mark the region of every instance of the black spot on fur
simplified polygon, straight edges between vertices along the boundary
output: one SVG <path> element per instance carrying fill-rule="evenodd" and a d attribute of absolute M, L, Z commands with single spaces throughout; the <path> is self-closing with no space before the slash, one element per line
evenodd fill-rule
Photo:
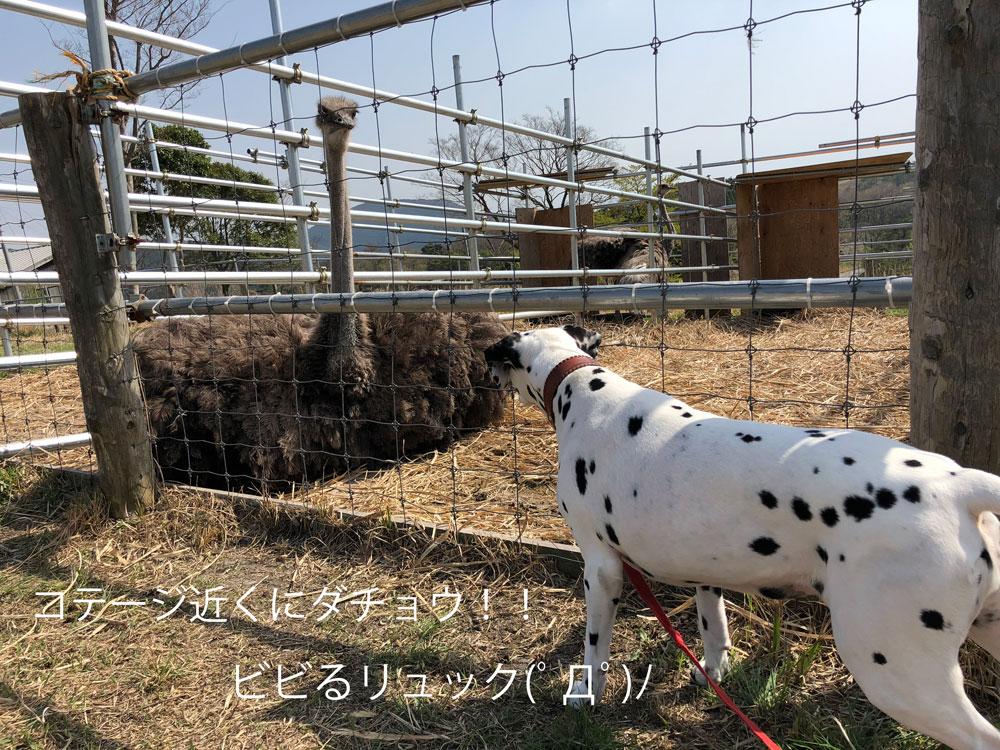
<path fill-rule="evenodd" d="M 846 457 L 846 456 L 842 459 L 844 464 L 849 466 L 854 464 L 855 463 L 855 459 L 851 457 Z"/>
<path fill-rule="evenodd" d="M 767 490 L 761 490 L 758 494 L 763 505 L 771 509 L 777 508 L 778 501 L 774 494 Z"/>
<path fill-rule="evenodd" d="M 605 526 L 608 537 L 610 542 L 616 545 L 620 545 L 619 540 L 613 528 L 610 524 L 606 524 Z"/>
<path fill-rule="evenodd" d="M 812 519 L 813 515 L 809 504 L 800 497 L 794 497 L 791 502 L 791 506 L 797 518 L 803 521 L 808 521 Z"/>
<path fill-rule="evenodd" d="M 685 412 L 680 415 L 684 418 L 688 418 L 692 417 L 692 414 L 689 412 Z"/>
<path fill-rule="evenodd" d="M 919 487 L 915 486 L 909 486 L 903 493 L 903 497 L 911 503 L 919 503 L 921 499 L 921 493 Z"/>
<path fill-rule="evenodd" d="M 829 557 L 827 551 L 821 546 L 817 546 L 816 551 L 818 555 L 824 563 L 828 563 L 828 559 Z"/>
<path fill-rule="evenodd" d="M 564 423 L 566 420 L 571 406 L 571 402 L 567 400 L 561 409 L 561 416 Z"/>
<path fill-rule="evenodd" d="M 596 467 L 595 461 L 591 460 L 589 464 L 589 473 L 594 474 Z"/>
<path fill-rule="evenodd" d="M 845 562 L 846 559 L 844 554 L 840 554 L 839 557 L 839 561 L 841 562 Z"/>
<path fill-rule="evenodd" d="M 597 539 L 602 542 L 604 541 L 604 539 L 600 532 L 596 532 Z"/>
<path fill-rule="evenodd" d="M 866 491 L 868 494 L 872 494 L 874 490 L 874 485 L 870 482 L 869 481 L 866 485 Z"/>
<path fill-rule="evenodd" d="M 570 428 L 571 430 L 574 426 L 575 428 L 575 421 L 574 421 L 570 423 Z"/>
<path fill-rule="evenodd" d="M 748 443 L 757 441 L 761 441 L 762 438 L 759 436 L 754 436 L 747 434 L 743 434 L 741 438 L 743 442 Z"/>
<path fill-rule="evenodd" d="M 589 634 L 589 641 L 591 646 L 596 646 L 599 638 L 599 633 L 593 632 Z"/>
<path fill-rule="evenodd" d="M 880 488 L 875 495 L 876 501 L 879 506 L 884 509 L 890 509 L 896 504 L 897 498 L 894 492 L 886 488 Z"/>
<path fill-rule="evenodd" d="M 644 418 L 640 416 L 630 417 L 628 424 L 628 431 L 630 435 L 634 436 L 642 429 Z"/>
<path fill-rule="evenodd" d="M 582 458 L 578 458 L 575 465 L 576 471 L 576 478 L 578 489 L 581 495 L 585 495 L 587 488 L 586 461 Z"/>
<path fill-rule="evenodd" d="M 941 630 L 945 629 L 945 624 L 943 616 L 938 610 L 925 610 L 927 609 L 921 611 L 920 618 L 924 626 L 930 629 Z"/>
<path fill-rule="evenodd" d="M 679 405 L 674 404 L 672 405 L 671 405 L 673 409 L 680 410 L 682 410 L 683 407 Z"/>
<path fill-rule="evenodd" d="M 602 368 L 598 367 L 591 372 L 594 374 L 599 374 L 604 372 L 606 371 Z"/>
<path fill-rule="evenodd" d="M 712 591 L 716 596 L 722 596 L 722 591 L 721 587 L 714 587 L 713 586 Z"/>
<path fill-rule="evenodd" d="M 812 587 L 816 590 L 818 594 L 822 595 L 824 593 L 825 587 L 824 583 L 820 580 L 816 580 L 812 582 Z"/>
<path fill-rule="evenodd" d="M 820 471 L 819 467 L 814 467 L 813 470 L 813 474 L 817 474 L 821 472 Z"/>
<path fill-rule="evenodd" d="M 880 652 L 874 652 L 872 656 L 874 663 L 881 665 L 886 665 L 887 661 L 886 657 Z"/>
<path fill-rule="evenodd" d="M 758 537 L 749 544 L 750 548 L 757 553 L 764 556 L 768 556 L 774 554 L 781 546 L 773 539 L 769 537 Z"/>
<path fill-rule="evenodd" d="M 761 595 L 771 599 L 787 599 L 787 593 L 784 589 L 776 587 L 762 587 L 760 590 Z"/>
<path fill-rule="evenodd" d="M 532 371 L 532 366 L 530 365 L 528 365 L 526 369 L 527 373 L 529 373 L 529 375 Z"/>
<path fill-rule="evenodd" d="M 867 498 L 856 495 L 852 495 L 847 497 L 844 502 L 844 510 L 845 514 L 854 517 L 857 522 L 870 518 L 875 508 L 875 504 Z"/>
<path fill-rule="evenodd" d="M 598 378 L 594 378 L 590 381 L 589 386 L 591 391 L 597 391 L 605 386 L 605 382 Z"/>
<path fill-rule="evenodd" d="M 584 581 L 585 585 L 585 588 L 589 590 L 590 587 L 589 580 L 585 579 Z"/>
<path fill-rule="evenodd" d="M 638 493 L 637 488 L 633 488 L 633 497 L 636 498 Z"/>
<path fill-rule="evenodd" d="M 612 504 L 609 496 L 606 495 L 604 498 L 604 501 L 606 512 L 610 514 L 612 511 Z"/>
<path fill-rule="evenodd" d="M 568 509 L 566 505 L 565 501 L 562 502 L 562 507 L 564 511 L 568 513 Z"/>
<path fill-rule="evenodd" d="M 572 389 L 571 384 L 567 383 L 564 390 L 564 394 L 567 399 L 571 398 L 572 393 Z"/>
<path fill-rule="evenodd" d="M 557 399 L 555 413 L 557 414 L 561 414 L 563 407 L 563 399 L 561 395 Z M 530 389 L 530 386 L 527 387 Z"/>
<path fill-rule="evenodd" d="M 616 597 L 612 599 L 614 605 L 617 606 L 620 602 L 620 598 L 618 597 Z"/>
<path fill-rule="evenodd" d="M 705 616 L 703 614 L 701 617 L 701 621 L 703 630 L 707 631 L 708 629 L 708 622 Z"/>
<path fill-rule="evenodd" d="M 711 587 L 707 585 L 702 585 L 698 587 L 700 588 L 699 589 L 706 592 L 711 590 Z"/>
<path fill-rule="evenodd" d="M 993 570 L 993 562 L 991 557 L 989 553 L 986 548 L 983 548 L 979 558 L 983 559 L 986 563 L 988 569 Z"/>
<path fill-rule="evenodd" d="M 825 438 L 826 434 L 820 430 L 814 429 L 809 429 L 805 431 L 809 437 L 818 439 Z"/>
<path fill-rule="evenodd" d="M 832 507 L 826 507 L 820 512 L 820 516 L 823 522 L 829 527 L 835 527 L 839 520 L 839 515 L 836 509 Z"/>
<path fill-rule="evenodd" d="M 906 466 L 913 467 L 919 467 L 923 465 L 919 460 L 911 459 L 904 462 Z"/>

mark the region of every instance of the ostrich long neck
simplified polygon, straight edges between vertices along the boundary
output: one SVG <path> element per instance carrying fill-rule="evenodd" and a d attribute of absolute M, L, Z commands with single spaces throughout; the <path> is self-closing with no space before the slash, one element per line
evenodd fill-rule
<path fill-rule="evenodd" d="M 336 293 L 354 293 L 353 241 L 348 199 L 345 159 L 350 130 L 328 131 L 324 134 L 326 167 L 331 214 L 331 292 Z M 346 312 L 334 315 L 338 318 L 336 324 L 323 326 L 329 336 L 335 339 L 323 342 L 334 347 L 330 352 L 331 356 L 346 362 L 352 357 L 359 343 L 358 322 L 355 315 Z"/>

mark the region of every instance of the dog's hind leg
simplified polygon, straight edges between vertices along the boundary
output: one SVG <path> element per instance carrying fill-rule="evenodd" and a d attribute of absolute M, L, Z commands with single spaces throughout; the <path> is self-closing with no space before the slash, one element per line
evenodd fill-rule
<path fill-rule="evenodd" d="M 899 577 L 892 581 L 877 574 L 865 580 L 841 581 L 843 588 L 827 584 L 826 594 L 830 603 L 834 638 L 840 656 L 871 703 L 907 727 L 927 735 L 955 750 L 1000 750 L 1000 732 L 977 711 L 965 693 L 963 676 L 958 661 L 958 651 L 968 629 L 955 598 L 939 593 L 937 606 L 928 603 L 928 592 L 946 592 L 945 582 L 964 599 L 972 590 L 954 581 L 937 580 L 913 582 L 911 586 L 899 585 Z"/>
<path fill-rule="evenodd" d="M 591 547 L 582 549 L 585 563 L 584 573 L 587 619 L 584 664 L 590 667 L 591 688 L 588 692 L 586 681 L 580 680 L 574 683 L 571 695 L 585 696 L 589 694 L 594 695 L 594 703 L 600 702 L 606 685 L 612 630 L 622 589 L 622 565 L 617 553 L 606 546 L 595 544 Z M 583 705 L 585 698 L 569 699 L 573 705 Z"/>
<path fill-rule="evenodd" d="M 704 655 L 701 665 L 714 681 L 719 682 L 725 677 L 729 670 L 730 650 L 732 646 L 730 639 L 723 595 L 720 587 L 699 586 L 696 592 L 696 600 L 699 623 L 699 628 L 703 643 Z M 707 682 L 699 669 L 691 668 L 692 681 L 707 688 Z"/>

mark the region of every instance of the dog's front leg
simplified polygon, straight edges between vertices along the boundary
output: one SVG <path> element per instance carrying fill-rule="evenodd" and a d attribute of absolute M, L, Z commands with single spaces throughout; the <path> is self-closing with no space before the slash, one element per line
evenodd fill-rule
<path fill-rule="evenodd" d="M 699 618 L 699 627 L 703 642 L 704 658 L 700 664 L 714 681 L 719 682 L 724 678 L 729 670 L 729 664 L 731 644 L 722 590 L 718 587 L 700 586 L 696 592 L 696 601 Z M 691 674 L 692 680 L 703 687 L 707 687 L 707 682 L 700 670 L 692 667 Z"/>
<path fill-rule="evenodd" d="M 572 705 L 583 706 L 589 695 L 593 695 L 593 703 L 600 702 L 606 685 L 612 630 L 622 590 L 622 562 L 615 551 L 597 542 L 592 548 L 582 550 L 585 562 L 584 577 L 587 617 L 584 664 L 590 668 L 590 691 L 584 679 L 574 683 L 571 695 L 582 697 L 568 700 Z"/>

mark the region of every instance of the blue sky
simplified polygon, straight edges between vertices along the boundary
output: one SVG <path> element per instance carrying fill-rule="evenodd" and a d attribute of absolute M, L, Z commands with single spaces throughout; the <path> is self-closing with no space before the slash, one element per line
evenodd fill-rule
<path fill-rule="evenodd" d="M 502 0 L 437 19 L 296 55 L 291 60 L 327 76 L 368 85 L 425 98 L 436 83 L 443 104 L 454 106 L 451 55 L 461 54 L 464 78 L 468 81 L 465 94 L 466 107 L 500 118 L 501 90 L 495 79 L 498 53 L 504 71 L 502 113 L 508 120 L 562 106 L 562 99 L 575 93 L 577 119 L 603 136 L 617 136 L 629 152 L 641 157 L 644 125 L 667 131 L 697 125 L 718 125 L 745 121 L 750 113 L 750 53 L 742 26 L 749 16 L 750 3 L 713 0 L 695 3 L 657 2 L 655 35 L 662 40 L 696 31 L 740 27 L 732 31 L 693 35 L 658 47 L 659 85 L 654 87 L 653 3 L 618 0 L 575 0 L 569 4 L 552 0 Z M 857 17 L 850 5 L 760 23 L 792 11 L 824 7 L 822 2 L 755 0 L 752 14 L 758 23 L 753 44 L 753 114 L 758 120 L 803 111 L 847 108 L 855 101 Z M 912 0 L 868 0 L 862 7 L 859 98 L 863 105 L 915 93 L 916 82 L 916 3 Z M 183 104 L 188 112 L 258 124 L 281 118 L 276 86 L 263 74 L 239 70 L 208 82 Z M 53 72 L 68 67 L 52 43 L 73 33 L 59 25 L 0 10 L 4 40 L 0 48 L 0 80 L 26 83 L 38 72 Z M 752 144 L 757 155 L 812 149 L 820 143 L 854 138 L 856 121 L 849 111 L 828 114 L 795 116 L 757 125 Z M 376 117 L 370 107 L 361 111 L 354 142 L 432 154 L 435 123 L 432 115 L 384 104 Z M 195 41 L 222 48 L 271 34 L 267 0 L 229 0 Z M 740 157 L 739 127 L 701 127 L 662 137 L 663 162 L 675 165 L 691 164 L 699 147 L 706 163 Z M 890 105 L 864 108 L 860 120 L 861 136 L 913 130 L 916 99 L 911 97 Z M 354 0 L 333 3 L 284 0 L 282 11 L 286 30 L 368 5 Z M 313 85 L 294 86 L 297 128 L 310 125 L 319 92 Z M 640 49 L 600 54 L 578 62 L 574 81 L 567 61 L 572 51 L 580 58 L 603 49 L 636 46 Z M 25 150 L 19 133 L 0 131 L 0 151 Z M 439 117 L 436 125 L 442 137 L 455 132 L 454 121 Z M 398 187 L 397 197 L 428 196 L 427 189 Z M 276 151 L 270 143 L 252 144 L 236 137 L 233 148 L 241 153 L 249 144 Z M 350 164 L 374 168 L 376 159 L 351 156 Z M 0 203 L 0 221 L 13 219 L 13 205 Z M 10 182 L 11 165 L 0 162 L 0 181 Z M 367 185 L 351 192 L 376 196 L 378 185 Z M 733 176 L 736 167 L 710 170 L 718 176 Z M 549 63 L 558 65 L 512 73 L 515 69 Z M 761 170 L 802 162 L 762 163 Z M 80 11 L 83 4 L 62 0 L 61 6 Z M 11 109 L 15 100 L 0 97 L 0 108 Z M 320 149 L 310 149 L 305 156 L 322 159 Z"/>

